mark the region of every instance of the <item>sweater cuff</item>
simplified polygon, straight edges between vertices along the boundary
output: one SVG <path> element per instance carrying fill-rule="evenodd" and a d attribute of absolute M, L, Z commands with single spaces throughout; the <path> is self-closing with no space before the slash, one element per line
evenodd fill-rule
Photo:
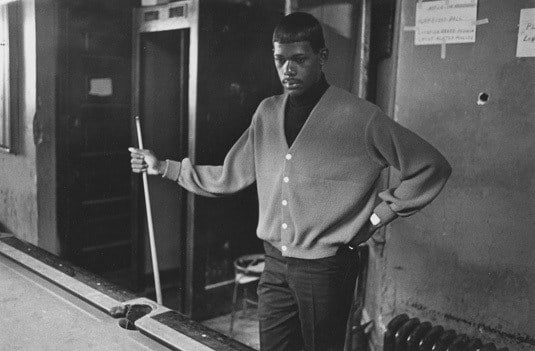
<path fill-rule="evenodd" d="M 391 208 L 387 203 L 383 201 L 383 202 L 376 206 L 373 212 L 380 218 L 380 226 L 384 226 L 386 225 L 398 217 L 398 216 Z"/>
<path fill-rule="evenodd" d="M 164 178 L 171 179 L 169 180 L 177 181 L 178 180 L 181 168 L 181 162 L 169 160 L 166 160 L 166 167 L 165 171 L 162 176 Z"/>

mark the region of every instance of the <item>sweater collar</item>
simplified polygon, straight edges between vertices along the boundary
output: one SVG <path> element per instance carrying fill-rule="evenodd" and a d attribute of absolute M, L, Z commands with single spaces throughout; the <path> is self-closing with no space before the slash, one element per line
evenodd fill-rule
<path fill-rule="evenodd" d="M 313 108 L 303 126 L 291 146 L 288 146 L 285 136 L 284 125 L 284 117 L 286 105 L 289 101 L 289 95 L 287 94 L 281 95 L 282 99 L 282 103 L 278 108 L 278 116 L 277 120 L 279 132 L 283 139 L 282 144 L 286 146 L 286 151 L 298 148 L 301 143 L 305 142 L 309 139 L 315 139 L 314 130 L 321 129 L 323 124 L 328 124 L 328 117 L 333 107 L 329 103 L 336 95 L 339 88 L 332 86 L 328 86 L 327 90 L 320 97 L 317 103 Z"/>

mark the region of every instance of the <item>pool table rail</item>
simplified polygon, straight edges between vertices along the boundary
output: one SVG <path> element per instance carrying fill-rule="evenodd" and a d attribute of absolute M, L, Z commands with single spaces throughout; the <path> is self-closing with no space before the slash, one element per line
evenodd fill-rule
<path fill-rule="evenodd" d="M 15 262 L 25 268 L 112 317 L 121 320 L 111 311 L 116 311 L 118 307 L 141 305 L 150 306 L 151 311 L 133 322 L 139 332 L 174 350 L 189 351 L 255 351 L 250 347 L 202 325 L 175 311 L 158 304 L 154 301 L 143 297 L 139 297 L 106 281 L 100 277 L 75 266 L 31 244 L 22 241 L 11 235 L 0 233 L 0 254 Z"/>

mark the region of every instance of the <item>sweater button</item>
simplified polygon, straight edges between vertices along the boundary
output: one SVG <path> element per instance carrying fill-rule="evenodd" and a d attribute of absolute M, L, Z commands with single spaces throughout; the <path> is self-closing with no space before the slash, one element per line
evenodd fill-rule
<path fill-rule="evenodd" d="M 286 251 L 287 249 L 287 247 L 283 245 L 282 248 L 281 246 L 282 251 Z"/>
<path fill-rule="evenodd" d="M 286 160 L 291 160 L 292 156 L 291 154 L 288 154 L 285 156 Z"/>
<path fill-rule="evenodd" d="M 282 203 L 283 206 L 287 206 L 288 203 L 287 200 L 283 200 Z"/>
<path fill-rule="evenodd" d="M 282 226 L 283 229 L 287 229 L 288 227 L 289 226 L 285 223 L 283 223 Z"/>
<path fill-rule="evenodd" d="M 289 182 L 289 177 L 284 177 L 283 180 L 286 184 L 287 183 Z"/>

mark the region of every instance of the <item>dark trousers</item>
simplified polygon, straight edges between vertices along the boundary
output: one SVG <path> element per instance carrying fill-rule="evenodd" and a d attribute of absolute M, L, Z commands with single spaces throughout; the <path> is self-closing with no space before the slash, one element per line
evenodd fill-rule
<path fill-rule="evenodd" d="M 341 247 L 335 256 L 311 260 L 283 257 L 279 251 L 270 244 L 265 243 L 266 258 L 265 265 L 258 287 L 259 304 L 258 308 L 260 324 L 260 350 L 265 351 L 296 351 L 300 350 L 313 351 L 343 350 L 347 320 L 351 306 L 357 275 L 358 253 L 347 246 Z"/>

